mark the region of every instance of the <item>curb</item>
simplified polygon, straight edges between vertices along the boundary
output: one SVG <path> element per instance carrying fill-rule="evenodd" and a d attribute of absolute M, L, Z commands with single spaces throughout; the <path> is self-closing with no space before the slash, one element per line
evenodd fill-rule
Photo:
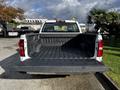
<path fill-rule="evenodd" d="M 120 88 L 117 88 L 119 87 L 114 84 L 116 83 L 112 83 L 114 82 L 107 76 L 103 73 L 96 72 L 95 75 L 98 80 L 102 85 L 105 90 L 120 90 Z"/>
<path fill-rule="evenodd" d="M 114 86 L 119 90 L 120 90 L 120 88 L 114 83 L 116 82 L 112 82 L 114 81 L 108 76 L 104 73 L 103 74 Z"/>

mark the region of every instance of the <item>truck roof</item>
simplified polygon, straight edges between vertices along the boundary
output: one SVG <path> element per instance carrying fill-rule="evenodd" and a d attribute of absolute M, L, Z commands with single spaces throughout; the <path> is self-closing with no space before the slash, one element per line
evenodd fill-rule
<path fill-rule="evenodd" d="M 44 22 L 53 22 L 53 23 L 58 21 L 59 23 L 59 21 L 63 22 L 74 23 L 78 21 L 72 20 L 47 20 Z"/>

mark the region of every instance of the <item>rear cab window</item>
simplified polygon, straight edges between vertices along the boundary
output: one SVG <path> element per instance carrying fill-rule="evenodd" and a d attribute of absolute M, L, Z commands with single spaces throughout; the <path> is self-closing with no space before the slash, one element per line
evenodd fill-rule
<path fill-rule="evenodd" d="M 69 22 L 71 23 L 67 22 L 46 22 L 43 27 L 42 32 L 79 32 L 79 29 L 77 23 L 74 22 L 74 23 Z"/>

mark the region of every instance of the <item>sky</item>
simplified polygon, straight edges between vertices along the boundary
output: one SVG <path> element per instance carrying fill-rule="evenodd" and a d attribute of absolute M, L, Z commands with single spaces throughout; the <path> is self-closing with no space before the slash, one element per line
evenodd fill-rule
<path fill-rule="evenodd" d="M 8 5 L 21 8 L 24 10 L 25 10 L 25 16 L 28 18 L 44 18 L 51 19 L 55 18 L 64 19 L 70 19 L 74 17 L 75 17 L 81 22 L 85 22 L 86 20 L 87 15 L 88 15 L 90 10 L 93 8 L 99 8 L 109 10 L 113 10 L 111 11 L 115 10 L 120 11 L 120 0 L 7 0 L 6 3 Z"/>

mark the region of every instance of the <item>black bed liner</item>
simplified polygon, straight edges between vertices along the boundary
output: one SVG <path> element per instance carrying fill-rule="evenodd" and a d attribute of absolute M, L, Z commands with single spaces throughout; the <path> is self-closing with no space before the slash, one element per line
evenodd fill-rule
<path fill-rule="evenodd" d="M 76 49 L 74 48 L 66 48 L 59 46 L 43 46 L 40 48 L 40 52 L 36 53 L 35 52 L 32 56 L 32 58 L 39 59 L 80 59 L 81 57 L 84 58 L 90 57 L 91 53 L 86 51 L 80 50 L 79 51 L 77 47 Z"/>

